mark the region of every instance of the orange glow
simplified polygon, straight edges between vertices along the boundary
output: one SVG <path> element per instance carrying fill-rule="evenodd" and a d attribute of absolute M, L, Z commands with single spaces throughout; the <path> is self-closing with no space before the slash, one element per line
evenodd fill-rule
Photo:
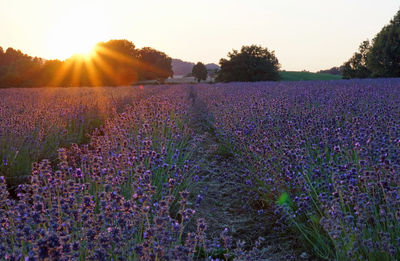
<path fill-rule="evenodd" d="M 66 10 L 52 23 L 51 36 L 49 40 L 49 48 L 61 59 L 66 59 L 74 55 L 78 55 L 86 57 L 93 55 L 93 49 L 96 43 L 107 38 L 111 31 L 107 22 L 104 18 L 105 14 L 101 12 L 93 12 L 93 6 L 83 1 L 83 3 L 78 4 L 72 8 Z"/>
<path fill-rule="evenodd" d="M 143 71 L 159 73 L 161 74 L 165 72 L 155 66 L 139 60 L 133 56 L 127 55 L 109 48 L 106 43 L 100 42 L 88 53 L 84 54 L 76 54 L 64 61 L 61 66 L 57 68 L 54 78 L 50 80 L 49 85 L 52 86 L 94 86 L 117 85 L 124 85 L 131 84 L 138 81 L 139 72 Z"/>
<path fill-rule="evenodd" d="M 108 49 L 97 44 L 91 51 L 85 54 L 76 54 L 64 61 L 54 77 L 50 82 L 50 86 L 65 86 L 65 84 L 75 86 L 87 85 L 90 86 L 101 86 L 105 84 L 104 80 L 109 80 L 106 82 L 116 85 L 120 84 L 121 80 L 119 77 L 119 72 L 117 71 L 103 59 L 107 57 L 113 60 L 129 65 L 133 68 L 139 68 L 139 63 L 130 57 L 127 57 L 119 53 Z M 104 76 L 108 78 L 104 79 Z"/>

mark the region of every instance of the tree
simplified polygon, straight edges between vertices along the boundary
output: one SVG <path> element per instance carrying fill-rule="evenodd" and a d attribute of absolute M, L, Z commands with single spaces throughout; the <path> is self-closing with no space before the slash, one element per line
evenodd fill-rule
<path fill-rule="evenodd" d="M 342 67 L 332 67 L 332 68 L 324 70 L 321 70 L 316 73 L 322 73 L 336 75 L 342 75 Z"/>
<path fill-rule="evenodd" d="M 367 64 L 368 68 L 372 73 L 372 77 L 400 77 L 400 9 L 395 16 L 375 37 L 372 42 L 372 46 L 368 55 Z"/>
<path fill-rule="evenodd" d="M 200 62 L 198 62 L 192 69 L 192 74 L 197 80 L 199 83 L 202 80 L 206 80 L 207 76 L 207 70 L 204 64 Z"/>
<path fill-rule="evenodd" d="M 127 85 L 137 81 L 139 79 L 138 72 L 139 62 L 138 60 L 139 56 L 138 52 L 135 48 L 135 45 L 130 41 L 124 39 L 122 40 L 110 40 L 106 42 L 101 42 L 96 45 L 95 49 L 97 54 L 103 62 L 98 66 L 101 66 L 109 68 L 113 71 L 107 75 L 103 73 L 98 81 L 98 84 L 105 85 Z M 105 68 L 100 68 L 96 71 L 101 71 Z"/>
<path fill-rule="evenodd" d="M 173 75 L 171 63 L 171 58 L 164 53 L 148 47 L 138 50 L 133 43 L 127 40 L 110 40 L 110 41 L 98 43 L 95 48 L 93 57 L 85 57 L 81 55 L 75 55 L 63 61 L 55 60 L 46 60 L 39 58 L 30 56 L 12 48 L 8 48 L 5 52 L 0 46 L 0 87 L 20 87 L 43 86 L 88 86 L 129 85 L 141 79 L 155 79 L 162 82 Z"/>
<path fill-rule="evenodd" d="M 139 63 L 139 76 L 141 80 L 157 80 L 163 82 L 168 78 L 173 76 L 173 72 L 171 63 L 172 59 L 164 53 L 149 47 L 144 47 L 138 51 Z"/>
<path fill-rule="evenodd" d="M 370 43 L 367 39 L 366 41 L 363 41 L 359 47 L 359 52 L 354 53 L 354 55 L 348 60 L 350 61 L 345 62 L 342 67 L 343 78 L 347 79 L 354 78 L 365 78 L 370 77 L 371 73 L 367 66 L 367 59 L 370 48 L 371 48 Z"/>
<path fill-rule="evenodd" d="M 280 65 L 275 55 L 274 50 L 270 52 L 267 48 L 263 48 L 260 46 L 252 45 L 250 46 L 242 46 L 241 51 L 234 50 L 228 53 L 229 60 L 225 59 L 220 59 L 220 70 L 217 77 L 217 81 L 229 82 L 234 81 L 265 81 L 270 80 L 274 81 L 279 80 L 279 71 Z"/>
<path fill-rule="evenodd" d="M 134 59 L 138 58 L 137 57 L 137 51 L 135 46 L 134 43 L 125 39 L 117 40 L 113 39 L 115 40 L 110 40 L 106 42 L 101 42 L 96 45 L 96 50 L 99 50 L 101 54 L 102 53 L 106 53 L 110 56 L 116 56 L 118 57 L 113 57 L 117 60 L 124 61 Z M 101 50 L 101 47 L 107 49 L 103 52 Z"/>
<path fill-rule="evenodd" d="M 343 74 L 343 78 L 355 78 L 378 77 L 400 77 L 400 9 L 395 16 L 375 37 L 370 44 L 369 41 L 364 41 L 359 48 L 359 52 L 357 52 L 342 66 Z"/>
<path fill-rule="evenodd" d="M 22 53 L 20 50 L 16 50 L 12 48 L 8 48 L 5 52 L 1 48 L 0 57 L 0 87 L 16 87 L 23 86 L 28 87 L 37 85 L 35 77 L 37 73 L 40 69 L 42 63 L 41 59 L 32 57 Z"/>
<path fill-rule="evenodd" d="M 48 86 L 59 87 L 56 85 L 62 85 L 60 84 L 69 85 L 64 82 L 57 83 L 53 83 L 56 77 L 62 70 L 62 68 L 63 62 L 59 60 L 47 60 L 45 61 L 44 61 L 43 65 L 39 73 L 39 77 L 37 77 L 37 79 L 39 86 Z M 63 80 L 65 79 L 61 79 L 61 81 Z"/>

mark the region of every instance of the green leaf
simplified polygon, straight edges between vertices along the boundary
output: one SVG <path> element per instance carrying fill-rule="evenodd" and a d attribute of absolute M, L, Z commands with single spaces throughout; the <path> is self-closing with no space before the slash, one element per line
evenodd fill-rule
<path fill-rule="evenodd" d="M 285 192 L 281 194 L 278 199 L 278 203 L 279 205 L 283 205 L 286 204 L 289 199 L 289 194 L 286 192 Z"/>

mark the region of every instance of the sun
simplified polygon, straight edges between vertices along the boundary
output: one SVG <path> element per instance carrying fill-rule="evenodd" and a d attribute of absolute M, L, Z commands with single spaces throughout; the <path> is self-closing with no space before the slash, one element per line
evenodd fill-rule
<path fill-rule="evenodd" d="M 93 11 L 93 9 L 89 6 L 77 6 L 61 15 L 57 21 L 55 21 L 51 34 L 51 38 L 49 42 L 49 47 L 53 57 L 64 60 L 76 54 L 87 57 L 92 56 L 95 52 L 94 48 L 97 43 L 108 38 L 108 27 L 101 13 Z"/>

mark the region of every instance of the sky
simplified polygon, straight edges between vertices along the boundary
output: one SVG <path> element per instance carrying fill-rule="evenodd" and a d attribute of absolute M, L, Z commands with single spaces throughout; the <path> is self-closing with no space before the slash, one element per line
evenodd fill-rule
<path fill-rule="evenodd" d="M 281 65 L 284 70 L 303 70 L 316 71 L 341 65 L 352 56 L 362 41 L 373 38 L 394 16 L 400 7 L 399 0 L 338 0 L 334 1 L 318 0 L 189 0 L 184 1 L 174 0 L 109 0 L 105 1 L 101 0 L 0 0 L 0 46 L 4 49 L 12 47 L 30 55 L 50 59 L 65 59 L 77 52 L 87 52 L 96 42 L 114 39 L 129 39 L 139 48 L 149 46 L 164 52 L 171 57 L 193 62 L 218 63 L 221 58 L 226 58 L 227 53 L 244 45 L 257 44 L 274 51 Z"/>

